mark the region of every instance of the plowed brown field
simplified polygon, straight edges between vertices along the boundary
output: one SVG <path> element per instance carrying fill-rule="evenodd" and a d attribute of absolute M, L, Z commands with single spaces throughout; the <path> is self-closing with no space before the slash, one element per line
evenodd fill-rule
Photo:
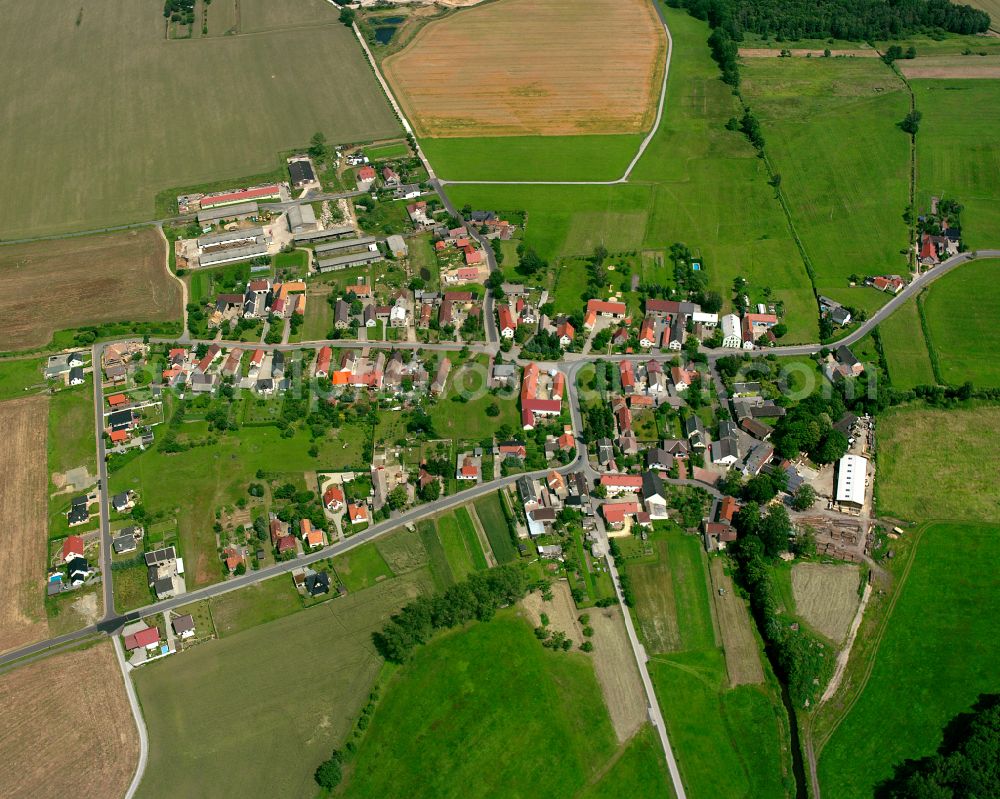
<path fill-rule="evenodd" d="M 166 272 L 164 243 L 156 230 L 150 227 L 117 233 L 28 243 L 0 247 L 0 278 L 5 286 L 0 301 L 0 350 L 15 350 L 42 346 L 49 342 L 54 331 L 113 321 L 152 321 L 180 319 L 182 314 L 180 285 Z"/>
<path fill-rule="evenodd" d="M 0 675 L 0 706 L 5 710 L 0 732 L 0 785 L 5 799 L 45 796 L 122 797 L 137 766 L 138 736 L 126 694 L 124 683 L 110 642 L 104 642 L 85 650 L 63 653 Z"/>
<path fill-rule="evenodd" d="M 0 652 L 20 647 L 48 637 L 48 626 L 43 602 L 47 537 L 47 465 L 48 397 L 40 395 L 0 403 L 0 428 L 3 432 L 4 445 L 0 450 L 0 472 L 4 477 L 4 485 L 0 493 L 0 597 Z"/>
<path fill-rule="evenodd" d="M 635 133 L 649 128 L 655 115 L 666 51 L 666 37 L 650 0 L 503 0 L 467 10 L 428 24 L 404 50 L 387 58 L 382 66 L 418 136 L 445 137 Z"/>

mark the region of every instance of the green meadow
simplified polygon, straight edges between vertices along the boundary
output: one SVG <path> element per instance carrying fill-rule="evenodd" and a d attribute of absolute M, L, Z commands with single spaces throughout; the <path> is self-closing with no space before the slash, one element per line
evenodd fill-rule
<path fill-rule="evenodd" d="M 846 287 L 851 273 L 877 274 L 905 272 L 909 232 L 901 216 L 909 203 L 910 138 L 896 126 L 910 109 L 905 84 L 878 58 L 759 58 L 743 60 L 741 69 L 743 97 L 761 121 L 769 160 L 782 177 L 781 189 L 787 199 L 794 224 L 815 269 L 818 291 Z"/>
<path fill-rule="evenodd" d="M 679 241 L 701 251 L 710 288 L 729 298 L 734 277 L 746 276 L 753 291 L 766 288 L 785 306 L 788 342 L 814 340 L 818 337 L 816 305 L 805 268 L 789 232 L 785 217 L 768 184 L 765 166 L 742 135 L 724 129 L 727 120 L 738 113 L 738 102 L 721 80 L 707 48 L 708 27 L 680 10 L 665 9 L 675 45 L 663 122 L 627 183 L 608 186 L 528 186 L 466 185 L 448 186 L 448 193 L 459 207 L 469 202 L 473 207 L 528 211 L 529 219 L 524 240 L 547 259 L 590 254 L 598 244 L 613 252 L 647 249 L 660 251 Z"/>
<path fill-rule="evenodd" d="M 934 385 L 936 381 L 920 319 L 916 299 L 904 303 L 883 322 L 878 325 L 893 387 L 902 390 L 910 389 L 918 385 Z"/>
<path fill-rule="evenodd" d="M 639 553 L 623 563 L 635 594 L 634 618 L 650 659 L 649 668 L 686 788 L 695 796 L 786 797 L 792 783 L 786 716 L 772 682 L 731 688 L 723 650 L 717 635 L 706 554 L 699 538 L 676 529 L 659 528 L 649 540 L 650 554 Z"/>
<path fill-rule="evenodd" d="M 924 298 L 924 309 L 927 321 L 930 344 L 937 353 L 942 378 L 945 383 L 959 385 L 970 379 L 976 386 L 991 387 L 1000 386 L 1000 363 L 995 356 L 1000 346 L 1000 330 L 997 325 L 1000 318 L 1000 259 L 986 259 L 964 264 L 934 283 L 927 291 Z"/>
<path fill-rule="evenodd" d="M 916 79 L 911 82 L 918 107 L 923 115 L 917 139 L 918 172 L 917 185 L 917 211 L 928 210 L 931 195 L 956 199 L 965 207 L 962 216 L 963 241 L 969 249 L 1000 248 L 1000 183 L 996 179 L 1000 166 L 1000 80 L 942 80 Z"/>
<path fill-rule="evenodd" d="M 592 797 L 619 795 L 625 787 L 631 797 L 664 796 L 665 780 L 656 744 L 647 727 L 622 749 L 620 761 L 612 728 L 590 660 L 579 653 L 554 652 L 541 647 L 528 624 L 511 609 L 499 612 L 494 620 L 445 633 L 418 649 L 410 661 L 394 673 L 355 756 L 349 761 L 340 794 L 346 797 L 398 796 L 419 797 L 515 796 Z"/>
<path fill-rule="evenodd" d="M 531 181 L 560 180 L 578 181 L 619 179 L 637 152 L 643 136 L 636 134 L 620 135 L 543 136 L 513 136 L 482 138 L 430 138 L 421 140 L 421 148 L 442 180 L 527 180 Z"/>
<path fill-rule="evenodd" d="M 1000 567 L 999 526 L 942 522 L 928 527 L 921 537 L 908 574 L 877 651 L 873 668 L 860 696 L 819 755 L 818 770 L 822 793 L 845 799 L 871 797 L 876 785 L 890 777 L 896 764 L 933 754 L 942 740 L 943 727 L 955 716 L 969 709 L 981 693 L 996 693 L 1000 687 L 996 669 L 996 642 L 1000 636 L 1000 596 L 996 575 Z"/>

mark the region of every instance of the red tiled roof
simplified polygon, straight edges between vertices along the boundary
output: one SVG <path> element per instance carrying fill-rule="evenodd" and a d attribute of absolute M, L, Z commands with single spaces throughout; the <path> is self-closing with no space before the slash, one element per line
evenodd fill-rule
<path fill-rule="evenodd" d="M 157 628 L 153 627 L 148 627 L 124 638 L 124 644 L 127 650 L 133 650 L 156 644 L 159 640 L 159 633 Z"/>
<path fill-rule="evenodd" d="M 274 196 L 279 194 L 279 186 L 275 184 L 241 191 L 238 191 L 202 198 L 200 202 L 200 207 L 204 209 L 214 208 L 216 206 Z"/>
<path fill-rule="evenodd" d="M 606 487 L 615 488 L 621 488 L 633 490 L 641 490 L 642 486 L 642 476 L 626 474 L 612 475 L 606 474 L 601 477 L 600 484 Z"/>
<path fill-rule="evenodd" d="M 82 537 L 78 535 L 71 535 L 64 540 L 62 551 L 63 560 L 67 560 L 74 556 L 78 556 L 82 557 L 84 553 L 84 543 Z"/>
<path fill-rule="evenodd" d="M 113 407 L 127 403 L 128 399 L 125 394 L 120 393 L 112 395 L 107 398 L 109 405 Z"/>
<path fill-rule="evenodd" d="M 606 313 L 620 315 L 626 314 L 626 305 L 620 302 L 604 301 L 596 299 L 590 299 L 587 304 L 587 311 L 597 313 Z"/>

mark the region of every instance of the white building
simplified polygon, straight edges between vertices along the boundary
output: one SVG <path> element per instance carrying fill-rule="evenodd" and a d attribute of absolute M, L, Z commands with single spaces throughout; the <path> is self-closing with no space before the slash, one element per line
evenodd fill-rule
<path fill-rule="evenodd" d="M 707 328 L 713 329 L 718 326 L 719 319 L 718 315 L 714 313 L 708 313 L 697 311 L 692 314 L 692 320 L 695 325 L 700 324 Z"/>
<path fill-rule="evenodd" d="M 838 464 L 838 469 L 835 498 L 838 504 L 854 507 L 859 509 L 864 505 L 868 467 L 868 462 L 864 457 L 848 454 L 841 458 Z"/>
<path fill-rule="evenodd" d="M 721 320 L 723 335 L 722 346 L 730 348 L 741 348 L 743 341 L 740 320 L 736 314 L 728 314 L 723 316 Z"/>

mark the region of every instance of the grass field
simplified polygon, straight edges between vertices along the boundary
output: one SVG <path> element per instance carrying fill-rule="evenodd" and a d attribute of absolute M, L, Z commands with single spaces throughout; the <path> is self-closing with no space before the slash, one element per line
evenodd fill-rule
<path fill-rule="evenodd" d="M 909 234 L 901 215 L 909 202 L 909 139 L 895 124 L 909 111 L 909 97 L 901 80 L 878 58 L 746 59 L 742 68 L 744 97 L 761 121 L 766 142 L 766 150 L 776 172 L 782 175 L 781 188 L 789 203 L 792 219 L 815 269 L 818 290 L 846 289 L 851 273 L 905 273 Z M 845 235 L 845 230 L 864 228 L 861 235 Z M 846 137 L 857 146 L 842 147 Z"/>
<path fill-rule="evenodd" d="M 994 55 L 988 58 L 965 55 L 932 55 L 920 56 L 911 60 L 905 59 L 899 62 L 901 72 L 909 79 L 993 79 L 1000 78 L 1000 60 Z"/>
<path fill-rule="evenodd" d="M 859 568 L 849 564 L 797 563 L 791 568 L 791 587 L 794 599 L 795 612 L 811 627 L 838 646 L 844 641 L 856 612 L 859 601 Z"/>
<path fill-rule="evenodd" d="M 698 537 L 672 532 L 658 534 L 652 539 L 657 558 L 652 562 L 629 565 L 627 571 L 633 584 L 636 597 L 636 612 L 639 630 L 649 652 L 663 652 L 706 649 L 717 646 L 709 597 L 706 573 L 707 559 Z"/>
<path fill-rule="evenodd" d="M 0 46 L 12 68 L 10 87 L 0 100 L 0 138 L 7 143 L 0 155 L 0 173 L 9 196 L 17 198 L 0 221 L 0 234 L 5 238 L 79 229 L 153 218 L 155 195 L 162 190 L 285 169 L 277 153 L 305 145 L 314 131 L 322 130 L 331 142 L 361 141 L 399 135 L 399 126 L 351 31 L 338 22 L 336 9 L 313 0 L 295 0 L 286 3 L 244 2 L 250 29 L 266 32 L 175 41 L 164 39 L 163 3 L 146 0 L 125 5 L 107 0 L 91 0 L 81 12 L 78 6 L 53 14 L 31 3 L 8 10 Z M 226 4 L 220 0 L 210 15 L 211 34 L 218 34 L 215 18 Z M 289 58 L 288 53 L 306 53 L 309 59 Z M 315 80 L 318 75 L 337 75 L 337 80 Z M 262 99 L 248 104 L 247 91 Z M 39 80 L 50 88 L 39 92 Z"/>
<path fill-rule="evenodd" d="M 364 148 L 364 153 L 370 160 L 374 160 L 400 158 L 408 156 L 410 152 L 409 146 L 404 142 L 388 143 Z"/>
<path fill-rule="evenodd" d="M 89 474 L 96 475 L 96 449 L 94 433 L 94 398 L 92 382 L 93 377 L 89 374 L 84 385 L 63 389 L 49 396 L 49 423 L 48 464 L 50 474 L 66 472 L 71 469 L 83 466 L 87 468 Z"/>
<path fill-rule="evenodd" d="M 395 610 L 420 593 L 430 590 L 430 577 L 421 570 L 376 586 L 197 647 L 181 656 L 145 666 L 134 675 L 150 738 L 150 760 L 138 794 L 142 797 L 174 797 L 180 795 L 204 795 L 205 786 L 213 786 L 213 793 L 232 796 L 265 795 L 312 799 L 316 790 L 312 777 L 314 769 L 345 736 L 366 699 L 382 663 L 372 647 L 371 636 Z"/>
<path fill-rule="evenodd" d="M 166 272 L 164 243 L 152 227 L 110 234 L 16 245 L 0 246 L 0 275 L 8 288 L 0 299 L 0 347 L 9 350 L 41 347 L 49 343 L 54 331 L 115 321 L 143 322 L 160 321 L 181 321 L 181 286 Z"/>
<path fill-rule="evenodd" d="M 937 354 L 944 383 L 959 385 L 970 379 L 976 386 L 991 387 L 1000 386 L 1000 365 L 995 356 L 1000 343 L 1000 331 L 995 323 L 1000 317 L 1000 259 L 989 259 L 965 264 L 934 283 L 924 296 L 924 309 L 929 330 L 930 342 Z"/>
<path fill-rule="evenodd" d="M 890 378 L 894 387 L 901 390 L 906 390 L 918 385 L 934 385 L 936 381 L 933 370 L 915 299 L 903 304 L 883 322 L 879 326 L 885 356 L 888 366 Z"/>
<path fill-rule="evenodd" d="M 392 576 L 392 572 L 374 543 L 368 543 L 334 559 L 334 566 L 338 575 L 348 591 L 359 591 Z"/>
<path fill-rule="evenodd" d="M 355 758 L 343 795 L 349 797 L 397 796 L 420 797 L 493 796 L 571 796 L 586 785 L 617 748 L 589 659 L 577 653 L 555 653 L 541 647 L 526 623 L 511 611 L 501 611 L 493 621 L 442 635 L 417 651 L 410 662 L 395 673 Z"/>
<path fill-rule="evenodd" d="M 43 601 L 47 546 L 46 458 L 38 456 L 38 449 L 45 453 L 48 427 L 48 399 L 44 396 L 32 396 L 0 403 L 0 428 L 4 431 L 5 445 L 0 452 L 0 470 L 5 478 L 4 489 L 0 493 L 0 571 L 3 595 L 7 598 L 0 606 L 0 652 L 17 648 L 47 637 L 48 629 Z"/>
<path fill-rule="evenodd" d="M 916 521 L 935 520 L 960 520 L 993 521 L 1000 503 L 1000 489 L 996 480 L 997 460 L 992 433 L 1000 426 L 1000 407 L 988 406 L 944 410 L 911 406 L 890 410 L 881 417 L 878 424 L 879 466 L 877 482 L 879 513 Z"/>
<path fill-rule="evenodd" d="M 47 381 L 43 378 L 42 370 L 45 365 L 45 358 L 19 358 L 15 359 L 0 361 L 0 401 L 22 397 L 31 393 L 40 393 L 48 388 Z"/>
<path fill-rule="evenodd" d="M 964 207 L 962 218 L 963 243 L 970 249 L 1000 247 L 1000 184 L 993 178 L 1000 167 L 1000 141 L 995 134 L 1000 124 L 1000 82 L 993 80 L 919 80 L 911 81 L 917 105 L 923 114 L 917 141 L 918 172 L 917 185 L 917 210 L 928 210 L 930 195 L 957 199 Z"/>
<path fill-rule="evenodd" d="M 761 657 L 761 648 L 747 604 L 736 588 L 730 576 L 725 573 L 724 560 L 714 557 L 709 563 L 713 601 L 724 653 L 727 672 L 730 686 L 764 683 L 765 677 Z"/>
<path fill-rule="evenodd" d="M 486 567 L 486 563 L 468 512 L 465 508 L 459 508 L 452 514 L 447 514 L 437 519 L 437 534 L 444 551 L 450 571 L 456 581 L 462 581 L 474 570 Z M 461 513 L 464 518 L 459 518 Z"/>
<path fill-rule="evenodd" d="M 284 617 L 302 609 L 302 604 L 289 576 L 281 575 L 219 596 L 210 600 L 210 609 L 216 631 L 220 637 L 230 636 Z"/>
<path fill-rule="evenodd" d="M 996 669 L 996 642 L 1000 633 L 1000 602 L 996 575 L 1000 566 L 999 527 L 951 523 L 931 525 L 923 534 L 913 556 L 912 566 L 877 651 L 873 669 L 860 697 L 820 754 L 818 769 L 823 793 L 847 799 L 870 797 L 876 784 L 891 776 L 893 767 L 908 758 L 916 759 L 934 753 L 941 740 L 942 728 L 957 714 L 968 710 L 981 693 L 995 693 L 1000 687 Z"/>
<path fill-rule="evenodd" d="M 62 653 L 0 675 L 0 704 L 4 709 L 4 723 L 0 731 L 0 784 L 7 799 L 25 799 L 57 791 L 60 795 L 80 792 L 86 796 L 123 796 L 135 770 L 139 752 L 138 735 L 129 705 L 121 672 L 111 643 L 106 641 L 84 649 Z"/>
<path fill-rule="evenodd" d="M 477 515 L 485 532 L 494 556 L 499 564 L 511 562 L 517 558 L 517 551 L 512 541 L 508 524 L 501 504 L 502 500 L 498 493 L 492 493 L 476 500 L 473 504 Z"/>
<path fill-rule="evenodd" d="M 503 0 L 428 23 L 403 50 L 384 59 L 383 69 L 403 109 L 419 136 L 497 136 L 535 134 L 550 135 L 640 132 L 651 126 L 659 93 L 667 40 L 652 5 L 642 0 L 594 0 L 582 6 L 569 0 Z"/>
<path fill-rule="evenodd" d="M 482 390 L 488 379 L 487 359 L 484 355 L 458 366 L 454 360 L 445 393 L 427 409 L 437 435 L 443 437 L 480 441 L 491 439 L 496 429 L 504 424 L 517 428 L 520 418 L 515 400 L 499 398 Z M 501 412 L 495 417 L 486 416 L 486 410 L 495 403 Z M 471 400 L 462 395 L 468 392 Z"/>
<path fill-rule="evenodd" d="M 441 178 L 459 180 L 613 180 L 620 177 L 637 151 L 642 138 L 641 134 L 627 135 L 518 136 L 471 138 L 425 138 L 420 145 Z"/>
<path fill-rule="evenodd" d="M 676 530 L 658 529 L 650 539 L 655 555 L 624 563 L 637 600 L 633 612 L 650 658 L 649 668 L 687 791 L 694 796 L 785 796 L 791 781 L 786 719 L 773 677 L 731 688 L 734 675 L 744 682 L 758 679 L 746 670 L 727 670 L 728 653 L 721 648 L 709 592 L 716 593 L 709 581 L 708 560 L 698 537 Z M 745 643 L 729 632 L 721 638 L 739 645 L 734 657 L 749 657 Z M 758 673 L 761 668 L 759 646 L 750 630 Z M 750 624 L 744 608 L 743 625 Z M 714 576 L 721 587 L 723 575 Z M 736 624 L 736 618 L 729 618 L 727 624 Z"/>
<path fill-rule="evenodd" d="M 612 252 L 665 249 L 677 241 L 700 250 L 710 288 L 728 299 L 736 275 L 748 278 L 752 295 L 768 287 L 784 305 L 789 342 L 818 340 L 817 308 L 805 267 L 791 237 L 783 213 L 768 184 L 766 168 L 742 135 L 724 129 L 727 119 L 739 113 L 737 101 L 721 81 L 706 44 L 709 33 L 707 25 L 676 9 L 664 8 L 675 44 L 663 122 L 627 184 L 610 186 L 448 186 L 448 193 L 457 204 L 483 208 L 525 210 L 530 214 L 524 240 L 546 258 L 591 254 L 599 243 Z"/>
<path fill-rule="evenodd" d="M 148 512 L 176 515 L 179 527 L 180 547 L 187 565 L 187 583 L 189 588 L 217 581 L 222 576 L 218 567 L 213 523 L 216 508 L 246 495 L 247 485 L 254 480 L 257 470 L 301 475 L 318 468 L 332 470 L 360 465 L 362 455 L 361 437 L 351 435 L 357 428 L 345 427 L 320 440 L 320 453 L 316 460 L 308 455 L 309 434 L 299 429 L 292 438 L 283 438 L 278 428 L 246 426 L 237 433 L 220 436 L 215 444 L 195 447 L 181 453 L 167 454 L 155 448 L 139 455 L 109 477 L 113 490 L 137 489 Z M 345 441 L 351 443 L 347 449 L 342 448 Z"/>

